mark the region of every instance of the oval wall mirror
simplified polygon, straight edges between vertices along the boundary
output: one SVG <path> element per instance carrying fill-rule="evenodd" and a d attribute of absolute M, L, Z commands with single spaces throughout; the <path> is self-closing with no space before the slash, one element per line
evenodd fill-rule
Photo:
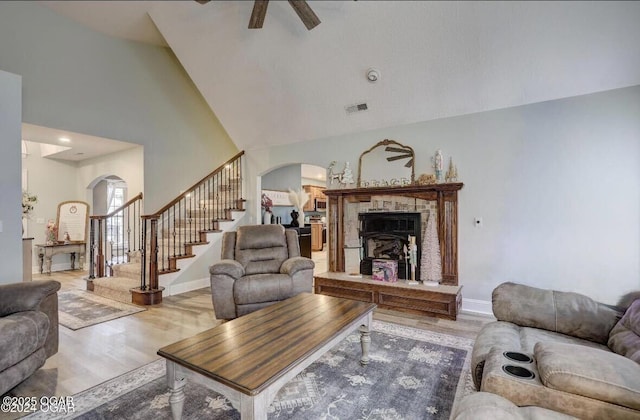
<path fill-rule="evenodd" d="M 359 161 L 357 187 L 365 187 L 413 184 L 415 176 L 414 169 L 415 161 L 414 150 L 410 147 L 393 140 L 385 139 L 361 154 Z"/>

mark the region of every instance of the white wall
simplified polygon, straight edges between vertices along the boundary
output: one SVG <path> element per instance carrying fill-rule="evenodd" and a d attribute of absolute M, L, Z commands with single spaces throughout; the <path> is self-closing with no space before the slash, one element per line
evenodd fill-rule
<path fill-rule="evenodd" d="M 21 218 L 22 214 L 21 205 L 21 151 L 20 147 L 21 129 L 21 91 L 22 81 L 20 76 L 8 73 L 0 70 L 0 144 L 2 148 L 0 170 L 0 220 L 2 227 L 0 234 L 0 267 L 0 283 L 10 283 L 22 280 L 22 227 Z"/>
<path fill-rule="evenodd" d="M 111 175 L 115 175 L 122 179 L 127 185 L 128 200 L 139 193 L 144 191 L 144 155 L 143 147 L 139 146 L 135 146 L 126 150 L 79 162 L 77 169 L 77 188 L 79 196 L 88 202 L 92 202 L 91 192 L 89 188 L 91 183 L 100 178 Z M 96 213 L 92 212 L 92 214 L 104 214 L 102 213 Z"/>
<path fill-rule="evenodd" d="M 258 176 L 271 168 L 287 163 L 303 163 L 327 166 L 331 160 L 350 161 L 355 174 L 360 153 L 386 137 L 415 148 L 416 156 L 416 175 L 432 172 L 430 158 L 438 148 L 443 150 L 446 163 L 451 155 L 458 167 L 460 180 L 465 184 L 459 195 L 459 269 L 464 298 L 490 301 L 492 288 L 504 281 L 514 281 L 541 287 L 580 292 L 605 302 L 614 303 L 621 294 L 640 287 L 640 86 L 541 103 L 323 139 L 308 143 L 247 151 L 248 197 L 253 200 Z M 476 229 L 472 223 L 475 216 L 483 217 L 484 226 Z M 246 207 L 255 212 L 249 216 L 255 218 L 256 202 L 249 202 Z"/>
<path fill-rule="evenodd" d="M 296 191 L 301 189 L 301 164 L 294 164 L 275 169 L 262 177 L 262 189 L 265 190 L 287 191 L 290 189 Z M 292 220 L 291 211 L 294 210 L 294 205 L 288 206 L 274 206 L 272 209 L 273 216 L 281 218 L 283 224 L 290 224 Z"/>
<path fill-rule="evenodd" d="M 141 146 L 135 146 L 130 149 L 79 162 L 64 161 L 41 157 L 41 144 L 27 141 L 29 153 L 28 157 L 22 160 L 23 169 L 27 171 L 27 188 L 29 193 L 38 197 L 38 201 L 27 223 L 27 235 L 34 238 L 34 244 L 41 244 L 45 242 L 45 230 L 46 222 L 50 219 L 55 221 L 57 213 L 57 207 L 60 202 L 72 200 L 87 201 L 90 206 L 90 214 L 103 214 L 103 212 L 95 212 L 92 205 L 93 201 L 92 191 L 87 188 L 97 178 L 110 175 L 115 175 L 127 182 L 128 190 L 130 195 L 136 195 L 143 190 L 143 152 Z M 52 264 L 54 270 L 68 269 L 70 265 L 68 255 L 58 255 L 53 257 Z M 35 252 L 32 263 L 34 273 L 39 269 L 39 262 Z"/>
<path fill-rule="evenodd" d="M 28 184 L 24 186 L 29 193 L 37 196 L 38 200 L 27 222 L 27 235 L 34 238 L 34 244 L 41 244 L 45 242 L 45 229 L 46 223 L 49 219 L 56 220 L 58 204 L 63 201 L 76 200 L 84 201 L 84 195 L 79 194 L 77 187 L 77 170 L 75 162 L 70 162 L 45 158 L 41 157 L 40 143 L 27 142 L 29 154 L 27 158 L 22 160 L 23 170 L 26 170 Z M 37 257 L 34 252 L 34 267 L 37 262 Z"/>
<path fill-rule="evenodd" d="M 0 2 L 0 69 L 23 76 L 23 122 L 144 145 L 144 181 L 146 209 L 150 212 L 157 210 L 189 186 L 235 154 L 237 149 L 169 49 L 113 38 L 93 31 L 35 2 Z M 0 159 L 1 167 L 11 158 L 4 154 Z"/>

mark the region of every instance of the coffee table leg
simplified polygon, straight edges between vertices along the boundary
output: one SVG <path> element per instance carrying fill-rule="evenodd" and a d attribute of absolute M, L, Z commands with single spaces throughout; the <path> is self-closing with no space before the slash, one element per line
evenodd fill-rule
<path fill-rule="evenodd" d="M 269 405 L 266 400 L 266 393 L 264 392 L 254 396 L 250 396 L 243 394 L 240 397 L 240 416 L 242 420 L 267 420 L 267 410 Z"/>
<path fill-rule="evenodd" d="M 363 366 L 369 364 L 369 350 L 371 339 L 370 334 L 369 327 L 365 325 L 361 325 L 359 328 L 361 345 L 362 349 L 362 357 L 360 362 Z"/>
<path fill-rule="evenodd" d="M 175 364 L 167 359 L 167 367 L 166 372 L 168 385 L 171 391 L 169 399 L 172 415 L 174 420 L 181 420 L 184 402 L 185 398 L 184 389 L 187 380 L 183 376 L 179 375 Z"/>

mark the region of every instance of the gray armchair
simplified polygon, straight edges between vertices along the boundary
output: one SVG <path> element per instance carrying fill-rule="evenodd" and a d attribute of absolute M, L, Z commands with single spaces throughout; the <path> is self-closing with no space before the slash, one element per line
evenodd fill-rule
<path fill-rule="evenodd" d="M 254 226 L 242 226 L 235 232 L 225 232 L 222 241 L 222 260 L 210 267 L 212 299 L 216 318 L 228 320 L 236 318 L 301 293 L 312 291 L 314 262 L 308 258 L 300 256 L 300 249 L 296 230 L 284 229 L 283 225 L 256 225 Z"/>
<path fill-rule="evenodd" d="M 47 280 L 43 281 L 24 282 L 0 285 L 0 395 L 4 394 L 26 379 L 43 365 L 47 358 L 58 352 L 58 305 L 57 292 L 60 288 L 60 282 Z"/>

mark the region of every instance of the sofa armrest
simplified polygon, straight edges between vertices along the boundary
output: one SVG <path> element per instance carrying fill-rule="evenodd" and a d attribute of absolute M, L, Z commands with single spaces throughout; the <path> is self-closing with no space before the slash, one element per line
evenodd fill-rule
<path fill-rule="evenodd" d="M 640 410 L 640 365 L 625 357 L 609 351 L 574 344 L 547 342 L 539 342 L 535 345 L 534 353 L 541 381 L 546 387 L 629 408 L 635 410 Z"/>
<path fill-rule="evenodd" d="M 497 320 L 510 322 L 522 326 L 544 329 L 550 331 L 562 333 L 606 345 L 610 332 L 623 314 L 586 296 L 577 293 L 548 290 L 508 282 L 500 285 L 494 289 L 492 296 L 492 308 Z"/>
<path fill-rule="evenodd" d="M 32 310 L 40 310 L 40 306 L 44 299 L 51 295 L 55 295 L 61 286 L 59 282 L 51 280 L 43 280 L 41 281 L 24 282 L 0 285 L 0 316 L 6 316 L 14 313 Z"/>
<path fill-rule="evenodd" d="M 296 273 L 302 270 L 306 270 L 311 269 L 311 270 L 315 267 L 315 263 L 310 259 L 306 257 L 294 257 L 284 261 L 280 269 L 280 274 L 286 274 L 293 277 Z"/>
<path fill-rule="evenodd" d="M 209 270 L 211 275 L 226 275 L 231 277 L 237 280 L 245 275 L 245 271 L 243 266 L 238 262 L 234 260 L 224 259 L 212 265 Z"/>
<path fill-rule="evenodd" d="M 234 260 L 224 259 L 210 267 L 210 280 L 212 299 L 215 315 L 217 319 L 229 320 L 237 317 L 236 306 L 234 296 L 234 286 L 236 281 L 244 276 L 245 271 L 242 265 Z"/>

